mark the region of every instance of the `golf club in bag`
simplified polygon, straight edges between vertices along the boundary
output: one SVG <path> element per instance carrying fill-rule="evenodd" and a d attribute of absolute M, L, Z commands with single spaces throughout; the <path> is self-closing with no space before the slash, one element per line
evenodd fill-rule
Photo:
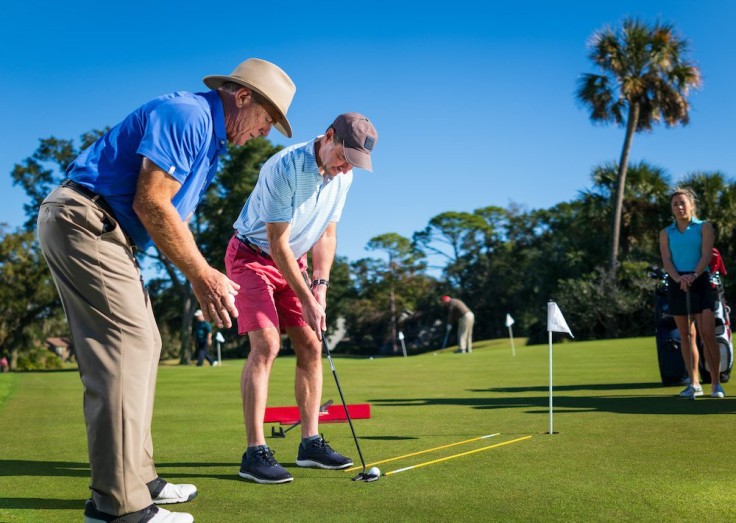
<path fill-rule="evenodd" d="M 335 381 L 352 435 L 359 455 L 362 466 L 362 471 L 352 478 L 353 481 L 358 481 L 371 482 L 379 479 L 379 475 L 366 472 L 366 466 L 352 422 L 336 371 L 331 355 L 331 353 L 326 341 L 326 332 L 322 332 L 322 343 L 326 353 Z"/>
<path fill-rule="evenodd" d="M 718 250 L 714 248 L 709 266 L 710 271 L 710 283 L 716 295 L 716 305 L 714 310 L 716 339 L 720 353 L 720 380 L 723 384 L 729 381 L 733 363 L 733 349 L 730 319 L 730 309 L 725 300 L 725 292 L 722 277 L 727 274 L 725 266 Z M 699 369 L 702 381 L 707 384 L 712 382 L 710 371 L 704 356 L 704 348 L 702 342 L 698 337 L 697 344 L 700 355 L 700 362 Z"/>

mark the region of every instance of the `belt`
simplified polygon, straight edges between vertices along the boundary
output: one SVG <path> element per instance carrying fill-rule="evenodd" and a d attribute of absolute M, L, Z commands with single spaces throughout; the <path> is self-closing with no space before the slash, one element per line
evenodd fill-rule
<path fill-rule="evenodd" d="M 84 196 L 91 201 L 95 203 L 114 218 L 115 218 L 114 213 L 106 200 L 100 195 L 94 192 L 88 188 L 70 179 L 65 179 L 61 184 L 62 187 L 67 187 Z"/>
<path fill-rule="evenodd" d="M 237 233 L 235 236 L 237 240 L 257 254 L 261 256 L 270 260 L 271 256 L 258 246 L 251 242 L 245 237 Z"/>
<path fill-rule="evenodd" d="M 105 198 L 86 187 L 70 179 L 66 179 L 61 182 L 61 187 L 65 187 L 70 189 L 85 197 L 102 209 L 113 219 L 120 225 L 116 217 L 114 212 Z M 136 246 L 126 232 L 121 228 L 130 247 L 134 250 L 136 250 Z"/>

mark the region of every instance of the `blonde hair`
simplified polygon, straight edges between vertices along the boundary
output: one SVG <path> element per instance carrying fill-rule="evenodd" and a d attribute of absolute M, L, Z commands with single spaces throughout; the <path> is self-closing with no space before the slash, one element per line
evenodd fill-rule
<path fill-rule="evenodd" d="M 685 197 L 690 203 L 692 207 L 692 216 L 696 218 L 697 202 L 698 198 L 695 192 L 692 188 L 688 187 L 681 187 L 677 186 L 673 191 L 670 196 L 670 204 L 675 196 L 681 195 Z"/>

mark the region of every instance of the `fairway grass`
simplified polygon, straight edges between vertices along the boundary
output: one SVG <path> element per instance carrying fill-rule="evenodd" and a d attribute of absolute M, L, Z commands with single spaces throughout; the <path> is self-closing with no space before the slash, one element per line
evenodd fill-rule
<path fill-rule="evenodd" d="M 654 338 L 558 343 L 554 351 L 554 435 L 549 435 L 548 346 L 517 346 L 514 358 L 507 339 L 481 342 L 472 354 L 455 354 L 448 350 L 405 358 L 356 359 L 335 357 L 335 366 L 348 403 L 371 403 L 371 419 L 353 421 L 367 464 L 496 433 L 500 435 L 378 465 L 383 473 L 464 453 L 469 454 L 383 477 L 372 483 L 350 482 L 355 472 L 302 469 L 295 465 L 299 428 L 288 432 L 285 439 L 266 437 L 278 460 L 292 472 L 295 482 L 282 485 L 256 485 L 236 476 L 245 442 L 239 388 L 242 361 L 226 360 L 222 367 L 160 366 L 153 426 L 156 461 L 160 475 L 170 481 L 196 483 L 201 493 L 190 503 L 166 507 L 194 514 L 196 522 L 285 521 L 606 521 L 666 522 L 699 520 L 736 521 L 736 476 L 733 465 L 736 443 L 736 383 L 725 384 L 726 399 L 683 400 L 675 397 L 681 388 L 660 386 Z M 80 522 L 89 482 L 80 379 L 75 371 L 0 374 L 0 522 Z M 294 357 L 280 357 L 271 376 L 269 406 L 293 405 Z M 360 462 L 347 423 L 322 424 L 325 439 L 337 450 Z M 323 400 L 341 401 L 325 359 Z"/>

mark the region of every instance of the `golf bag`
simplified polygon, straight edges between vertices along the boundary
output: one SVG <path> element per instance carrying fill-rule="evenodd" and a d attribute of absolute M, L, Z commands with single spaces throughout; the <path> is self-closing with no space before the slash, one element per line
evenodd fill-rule
<path fill-rule="evenodd" d="M 733 362 L 733 351 L 732 336 L 730 324 L 730 308 L 726 303 L 722 275 L 727 275 L 726 270 L 719 252 L 714 247 L 710 265 L 710 282 L 716 294 L 716 307 L 714 311 L 716 338 L 720 352 L 720 381 L 724 383 L 729 381 Z M 700 355 L 699 373 L 703 382 L 710 383 L 711 379 L 710 370 L 705 360 L 702 343 L 698 337 L 697 344 Z"/>
<path fill-rule="evenodd" d="M 657 354 L 661 379 L 663 385 L 667 386 L 684 384 L 688 382 L 688 374 L 684 362 L 681 350 L 681 338 L 674 319 L 669 313 L 667 295 L 668 279 L 666 273 L 659 267 L 650 267 L 649 276 L 658 280 L 655 290 L 655 317 Z"/>

